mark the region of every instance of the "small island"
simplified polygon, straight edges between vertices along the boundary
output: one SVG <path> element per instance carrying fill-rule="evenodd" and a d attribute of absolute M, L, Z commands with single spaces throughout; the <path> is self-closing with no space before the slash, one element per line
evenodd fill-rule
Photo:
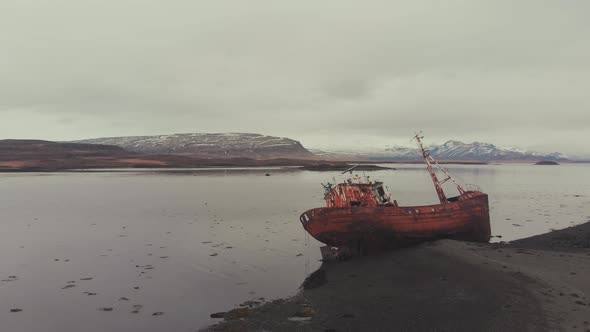
<path fill-rule="evenodd" d="M 542 160 L 544 161 L 540 161 L 536 163 L 534 164 L 536 165 L 558 165 L 560 164 L 554 161 L 546 160 Z"/>

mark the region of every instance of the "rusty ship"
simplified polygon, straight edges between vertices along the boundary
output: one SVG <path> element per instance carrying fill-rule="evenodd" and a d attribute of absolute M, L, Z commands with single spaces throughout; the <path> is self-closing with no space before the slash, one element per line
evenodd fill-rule
<path fill-rule="evenodd" d="M 304 228 L 312 237 L 329 246 L 364 249 L 368 247 L 393 247 L 438 238 L 448 238 L 478 242 L 489 242 L 491 235 L 488 199 L 488 195 L 478 190 L 465 190 L 429 153 L 424 147 L 422 141 L 423 136 L 417 133 L 414 138 L 420 150 L 441 204 L 413 206 L 401 206 L 387 194 L 382 182 L 373 181 L 368 177 L 353 175 L 344 182 L 337 184 L 323 184 L 325 191 L 324 196 L 327 206 L 308 210 L 299 217 Z M 450 180 L 457 188 L 459 195 L 452 197 L 447 197 L 443 189 L 443 184 Z M 438 168 L 446 178 L 440 182 L 433 167 Z"/>

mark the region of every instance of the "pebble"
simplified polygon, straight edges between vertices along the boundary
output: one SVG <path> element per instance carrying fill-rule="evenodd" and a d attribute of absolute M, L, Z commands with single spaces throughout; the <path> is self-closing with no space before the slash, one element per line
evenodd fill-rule
<path fill-rule="evenodd" d="M 241 307 L 248 307 L 252 308 L 261 304 L 261 302 L 252 300 L 248 300 L 250 301 L 246 301 L 239 305 Z"/>
<path fill-rule="evenodd" d="M 143 307 L 143 305 L 139 304 L 135 304 L 137 305 L 133 305 L 134 310 L 132 311 L 131 312 L 131 313 L 136 314 L 138 314 Z"/>
<path fill-rule="evenodd" d="M 226 312 L 217 312 L 219 313 L 214 313 L 210 315 L 210 318 L 224 318 L 226 314 Z"/>
<path fill-rule="evenodd" d="M 6 279 L 0 280 L 3 282 L 9 282 L 13 281 L 18 280 L 18 277 L 16 276 L 8 276 L 8 278 Z"/>
<path fill-rule="evenodd" d="M 252 314 L 252 310 L 250 308 L 244 307 L 246 308 L 240 308 L 234 309 L 226 313 L 224 317 L 227 320 L 237 320 L 248 317 Z"/>

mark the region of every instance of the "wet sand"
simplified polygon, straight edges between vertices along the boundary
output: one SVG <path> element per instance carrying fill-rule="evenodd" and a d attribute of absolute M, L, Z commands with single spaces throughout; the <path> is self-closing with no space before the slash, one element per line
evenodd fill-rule
<path fill-rule="evenodd" d="M 517 241 L 511 244 L 480 244 L 443 240 L 347 261 L 326 263 L 305 281 L 300 292 L 290 299 L 277 301 L 253 308 L 243 306 L 229 312 L 224 320 L 206 331 L 473 331 L 590 331 L 590 227 L 590 223 Z"/>

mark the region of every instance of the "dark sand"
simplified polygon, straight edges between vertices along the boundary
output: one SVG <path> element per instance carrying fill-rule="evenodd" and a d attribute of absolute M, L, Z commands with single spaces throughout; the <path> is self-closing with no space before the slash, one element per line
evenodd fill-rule
<path fill-rule="evenodd" d="M 304 283 L 304 289 L 292 299 L 275 301 L 252 309 L 244 307 L 229 312 L 224 320 L 206 331 L 590 331 L 590 222 L 582 225 L 505 244 L 480 244 L 443 240 L 347 261 L 326 263 Z"/>

